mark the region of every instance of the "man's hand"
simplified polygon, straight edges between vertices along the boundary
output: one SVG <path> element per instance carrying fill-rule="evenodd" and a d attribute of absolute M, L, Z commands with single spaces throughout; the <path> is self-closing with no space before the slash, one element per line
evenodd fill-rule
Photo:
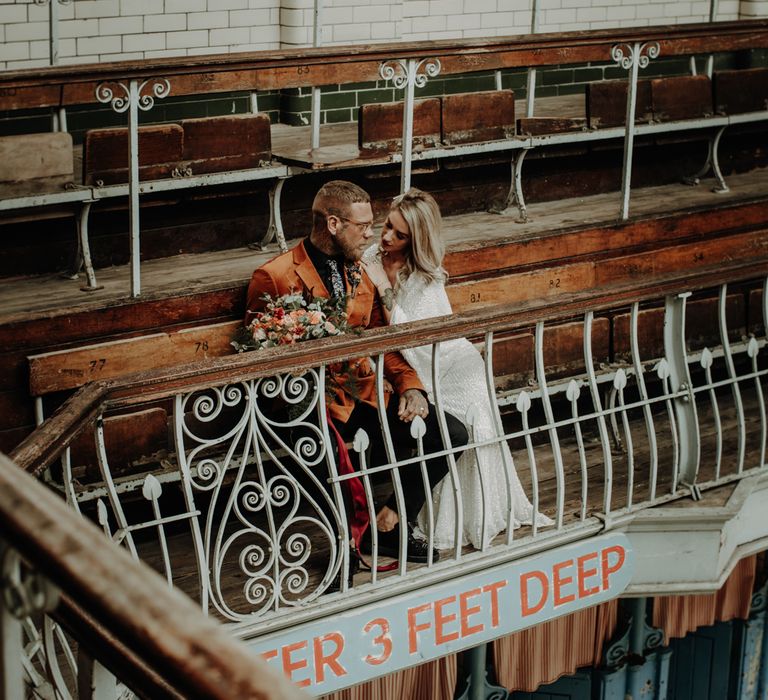
<path fill-rule="evenodd" d="M 428 403 L 422 392 L 417 389 L 409 389 L 404 392 L 400 398 L 398 410 L 398 417 L 405 422 L 411 422 L 417 415 L 424 419 L 426 418 L 429 412 Z"/>

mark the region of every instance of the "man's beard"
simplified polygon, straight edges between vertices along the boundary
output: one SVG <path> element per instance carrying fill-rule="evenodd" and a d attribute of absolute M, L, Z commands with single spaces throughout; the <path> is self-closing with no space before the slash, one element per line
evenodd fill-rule
<path fill-rule="evenodd" d="M 338 248 L 346 260 L 352 262 L 356 262 L 361 259 L 365 248 L 362 244 L 362 242 L 358 242 L 357 246 L 353 245 L 348 239 L 336 236 L 335 240 L 337 248 Z"/>

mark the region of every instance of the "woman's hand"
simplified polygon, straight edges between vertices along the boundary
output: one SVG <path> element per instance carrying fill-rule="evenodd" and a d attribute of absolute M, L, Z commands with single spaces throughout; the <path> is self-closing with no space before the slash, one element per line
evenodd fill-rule
<path fill-rule="evenodd" d="M 380 292 L 386 288 L 391 287 L 387 274 L 379 260 L 373 260 L 371 261 L 363 261 L 362 264 L 368 276 Z"/>

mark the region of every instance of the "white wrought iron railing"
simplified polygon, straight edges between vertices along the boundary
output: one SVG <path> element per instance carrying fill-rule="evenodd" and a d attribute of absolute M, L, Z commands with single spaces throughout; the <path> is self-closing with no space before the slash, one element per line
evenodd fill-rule
<path fill-rule="evenodd" d="M 86 386 L 14 453 L 23 467 L 41 472 L 92 419 L 99 476 L 90 476 L 66 449 L 59 484 L 72 506 L 98 521 L 107 535 L 158 570 L 168 582 L 194 597 L 202 608 L 234 624 L 232 632 L 250 638 L 366 601 L 377 600 L 580 539 L 625 524 L 637 511 L 684 497 L 700 498 L 703 491 L 766 468 L 766 417 L 764 394 L 768 365 L 765 330 L 768 318 L 764 279 L 754 280 L 759 264 L 750 270 L 702 273 L 695 279 L 624 287 L 566 297 L 563 302 L 529 302 L 514 310 L 495 309 L 383 329 L 281 349 L 228 357 L 176 370 Z M 456 514 L 454 535 L 460 535 L 467 510 L 455 461 L 462 453 L 496 445 L 503 488 L 511 493 L 516 472 L 533 507 L 554 522 L 508 529 L 478 549 L 456 542 L 438 558 L 419 565 L 407 562 L 405 537 L 393 570 L 377 573 L 376 564 L 392 563 L 372 549 L 373 572 L 351 570 L 350 512 L 343 488 L 353 476 L 361 479 L 370 509 L 393 489 L 402 507 L 401 475 L 429 458 L 418 439 L 414 452 L 403 455 L 387 436 L 385 415 L 379 412 L 389 453 L 383 464 L 369 461 L 363 432 L 350 445 L 357 473 L 341 475 L 326 419 L 328 367 L 365 355 L 375 359 L 379 396 L 383 391 L 383 353 L 402 347 L 434 346 L 433 383 L 440 387 L 441 345 L 462 337 L 475 338 L 484 358 L 485 384 L 472 389 L 493 399 L 493 436 L 476 440 L 470 424 L 468 446 L 448 446 L 438 454 L 453 455 L 446 481 Z M 142 468 L 113 464 L 104 418 L 140 412 L 150 406 L 166 408 L 170 423 L 167 449 Z M 504 342 L 521 334 L 533 335 L 532 382 L 523 384 L 502 362 Z M 572 339 L 577 318 L 580 350 L 563 366 L 564 322 Z M 481 517 L 489 494 L 487 472 L 478 473 Z M 424 424 L 415 419 L 412 430 L 419 436 Z M 433 397 L 438 410 L 442 401 L 438 390 Z M 500 446 L 509 445 L 512 462 Z M 424 533 L 431 538 L 430 515 Z"/>
<path fill-rule="evenodd" d="M 176 591 L 169 590 L 162 580 L 102 537 L 98 530 L 76 515 L 61 499 L 0 454 L 0 600 L 0 695 L 7 700 L 42 698 L 118 700 L 136 697 L 169 698 L 190 697 L 232 698 L 255 697 L 285 699 L 305 696 L 274 672 Z"/>

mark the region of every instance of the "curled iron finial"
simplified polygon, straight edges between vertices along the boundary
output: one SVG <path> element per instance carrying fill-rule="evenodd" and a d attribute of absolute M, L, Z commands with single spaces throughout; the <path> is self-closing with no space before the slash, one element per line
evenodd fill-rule
<path fill-rule="evenodd" d="M 424 87 L 428 79 L 436 76 L 440 73 L 441 65 L 439 59 L 431 57 L 417 61 L 410 59 L 394 59 L 386 61 L 381 64 L 379 72 L 382 79 L 387 81 L 391 80 L 395 88 L 402 89 L 410 82 L 416 87 Z"/>
<path fill-rule="evenodd" d="M 170 94 L 170 82 L 164 78 L 152 78 L 141 83 L 138 88 L 138 107 L 143 111 L 148 111 L 153 107 L 155 98 L 162 99 Z M 150 90 L 145 94 L 144 91 L 148 85 Z"/>
<path fill-rule="evenodd" d="M 660 53 L 660 46 L 658 42 L 653 41 L 641 44 L 637 43 L 632 45 L 624 43 L 614 45 L 611 50 L 611 58 L 624 69 L 629 70 L 635 61 L 641 70 L 649 66 L 650 60 L 657 58 Z"/>
<path fill-rule="evenodd" d="M 128 87 L 122 83 L 119 82 L 115 83 L 101 83 L 97 86 L 95 95 L 97 100 L 101 103 L 105 104 L 109 103 L 114 111 L 118 113 L 124 112 L 128 109 L 130 102 L 130 92 Z"/>
<path fill-rule="evenodd" d="M 118 113 L 124 112 L 130 107 L 131 99 L 131 89 L 122 82 L 105 82 L 99 84 L 96 89 L 96 99 L 103 104 L 109 103 L 114 111 Z M 164 78 L 151 78 L 142 82 L 136 90 L 137 98 L 136 106 L 143 111 L 149 111 L 154 105 L 155 98 L 162 99 L 170 93 L 170 82 Z"/>

